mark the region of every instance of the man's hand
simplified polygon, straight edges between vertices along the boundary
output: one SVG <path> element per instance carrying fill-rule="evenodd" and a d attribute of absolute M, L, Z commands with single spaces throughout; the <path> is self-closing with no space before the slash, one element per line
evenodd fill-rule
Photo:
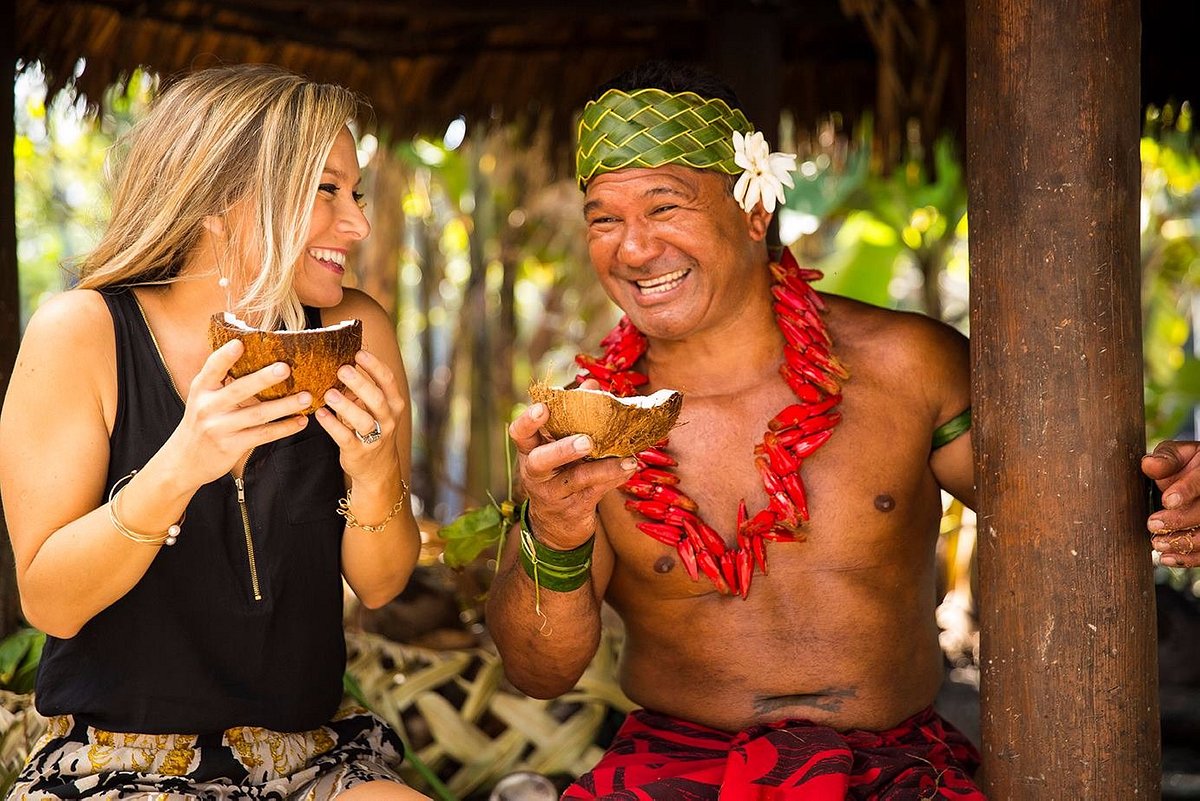
<path fill-rule="evenodd" d="M 1143 457 L 1141 464 L 1144 474 L 1155 481 L 1163 496 L 1163 510 L 1152 513 L 1148 520 L 1148 528 L 1152 535 L 1152 547 L 1161 554 L 1161 564 L 1176 567 L 1200 567 L 1200 442 L 1167 441 L 1158 445 L 1152 454 Z"/>
<path fill-rule="evenodd" d="M 574 435 L 546 443 L 539 430 L 550 417 L 545 404 L 535 403 L 518 416 L 509 427 L 509 434 L 516 446 L 519 474 L 530 500 L 529 513 L 531 526 L 539 541 L 555 550 L 570 550 L 584 543 L 596 530 L 596 506 L 603 495 L 625 483 L 638 464 L 635 458 L 609 458 L 592 461 L 580 461 L 593 448 L 590 438 L 584 435 Z"/>

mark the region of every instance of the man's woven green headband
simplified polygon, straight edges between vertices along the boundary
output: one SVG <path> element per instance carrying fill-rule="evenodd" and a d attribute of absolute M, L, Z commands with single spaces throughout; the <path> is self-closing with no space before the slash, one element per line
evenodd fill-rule
<path fill-rule="evenodd" d="M 579 184 L 582 189 L 596 175 L 629 167 L 655 168 L 668 164 L 681 164 L 696 168 L 717 170 L 733 175 L 744 171 L 734 160 L 733 132 L 749 133 L 753 127 L 740 109 L 732 109 L 721 99 L 706 99 L 692 92 L 673 94 L 652 87 L 628 93 L 613 88 L 585 106 L 579 129 L 576 165 Z"/>

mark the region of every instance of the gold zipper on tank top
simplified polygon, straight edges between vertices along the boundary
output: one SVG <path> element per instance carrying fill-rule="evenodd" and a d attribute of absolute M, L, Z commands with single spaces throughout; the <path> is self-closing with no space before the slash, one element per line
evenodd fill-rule
<path fill-rule="evenodd" d="M 251 580 L 255 601 L 261 601 L 262 597 L 259 582 L 254 548 L 245 496 L 244 483 L 243 479 L 235 477 L 234 479 L 243 525 L 248 555 Z"/>
<path fill-rule="evenodd" d="M 243 479 L 235 475 L 231 469 L 229 474 L 234 481 L 247 549 L 250 576 L 254 600 L 261 601 L 262 597 L 257 568 L 255 551 L 245 494 L 245 485 Z M 180 393 L 147 317 L 135 294 L 130 289 L 130 295 L 142 317 L 160 363 L 172 389 L 181 402 L 186 406 L 186 402 Z M 256 448 L 251 448 L 242 466 L 247 465 Z"/>

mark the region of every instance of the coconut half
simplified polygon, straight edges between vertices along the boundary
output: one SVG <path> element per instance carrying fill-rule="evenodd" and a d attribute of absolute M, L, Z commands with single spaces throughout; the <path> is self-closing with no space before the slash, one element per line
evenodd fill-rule
<path fill-rule="evenodd" d="M 542 429 L 550 436 L 557 439 L 574 434 L 586 434 L 593 440 L 593 449 L 587 458 L 622 457 L 633 455 L 665 439 L 675 424 L 682 407 L 683 394 L 666 388 L 647 396 L 619 397 L 605 391 L 585 389 L 568 390 L 552 388 L 542 382 L 536 382 L 530 386 L 531 401 L 545 403 L 549 411 L 549 419 Z"/>
<path fill-rule="evenodd" d="M 323 328 L 294 331 L 267 331 L 253 328 L 229 312 L 212 316 L 209 327 L 210 346 L 214 351 L 232 339 L 240 339 L 244 346 L 244 353 L 228 372 L 236 379 L 279 361 L 290 364 L 291 372 L 287 378 L 257 394 L 259 400 L 272 400 L 305 391 L 311 392 L 313 401 L 301 414 L 311 414 L 324 405 L 324 395 L 331 388 L 346 389 L 335 375 L 342 364 L 354 364 L 354 357 L 362 345 L 362 322 L 354 318 Z"/>

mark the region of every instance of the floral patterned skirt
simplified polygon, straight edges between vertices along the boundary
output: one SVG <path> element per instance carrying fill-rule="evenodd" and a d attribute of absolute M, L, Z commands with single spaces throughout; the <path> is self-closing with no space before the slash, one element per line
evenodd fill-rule
<path fill-rule="evenodd" d="M 360 707 L 344 706 L 329 724 L 307 732 L 282 733 L 256 727 L 237 727 L 212 735 L 160 735 L 113 733 L 77 723 L 71 716 L 52 717 L 45 735 L 34 749 L 8 797 L 11 801 L 69 799 L 110 799 L 140 797 L 166 801 L 181 799 L 298 799 L 324 801 L 356 785 L 377 780 L 402 782 L 397 772 L 402 760 L 403 746 L 396 734 L 381 720 Z"/>

